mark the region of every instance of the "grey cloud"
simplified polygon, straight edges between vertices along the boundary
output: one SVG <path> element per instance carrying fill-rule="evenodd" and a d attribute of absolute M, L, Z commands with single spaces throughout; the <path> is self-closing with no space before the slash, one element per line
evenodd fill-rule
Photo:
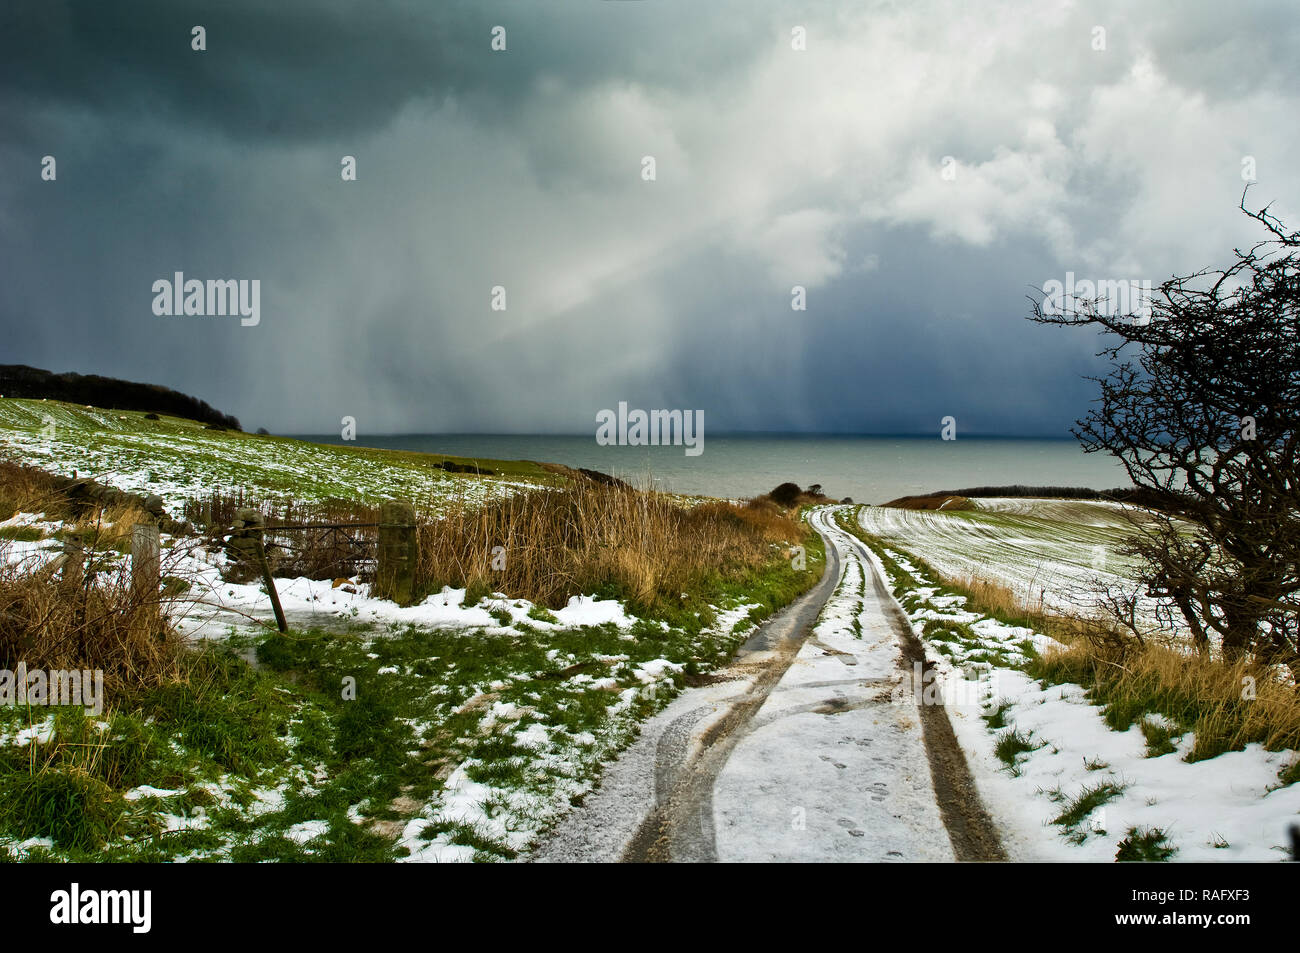
<path fill-rule="evenodd" d="M 346 413 L 368 430 L 580 431 L 613 403 L 703 408 L 714 429 L 929 431 L 949 412 L 978 432 L 1059 433 L 1086 408 L 1095 340 L 1026 325 L 1024 293 L 1066 269 L 1133 268 L 1152 278 L 1213 263 L 1240 235 L 1236 162 L 1246 139 L 1268 161 L 1265 199 L 1297 200 L 1297 173 L 1275 157 L 1294 154 L 1300 132 L 1274 120 L 1300 97 L 1279 38 L 1295 35 L 1285 4 L 1141 10 L 1117 2 L 1059 12 L 1041 5 L 725 3 L 248 3 L 214 6 L 157 2 L 120 8 L 96 3 L 6 4 L 0 22 L 0 360 L 149 380 L 192 392 L 253 425 L 298 432 L 333 430 Z M 210 319 L 159 319 L 149 312 L 151 281 L 180 269 L 192 276 L 262 278 L 262 325 L 252 330 Z M 937 177 L 937 159 L 950 153 L 962 161 L 955 189 Z M 487 31 L 498 21 L 508 26 L 509 53 L 490 54 Z M 48 151 L 59 159 L 58 183 L 40 182 L 37 163 Z M 1159 83 L 1148 91 L 1131 74 L 1148 53 Z M 809 51 L 788 51 L 790 25 L 808 24 Z M 191 24 L 209 27 L 209 53 L 189 52 Z M 660 181 L 640 182 L 639 157 L 659 155 Z M 1088 49 L 1091 23 L 1108 25 L 1108 53 Z M 339 181 L 343 153 L 359 157 L 359 181 Z M 791 285 L 809 286 L 809 311 L 790 311 Z M 489 288 L 507 286 L 509 311 L 488 309 Z"/>

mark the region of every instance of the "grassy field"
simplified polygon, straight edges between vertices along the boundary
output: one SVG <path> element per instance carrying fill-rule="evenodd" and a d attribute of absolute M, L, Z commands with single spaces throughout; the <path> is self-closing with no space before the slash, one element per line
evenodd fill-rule
<path fill-rule="evenodd" d="M 982 573 L 955 576 L 940 571 L 930 557 L 969 559 L 981 531 L 1014 529 L 1030 544 L 1044 542 L 1055 526 L 1064 546 L 1090 544 L 1105 527 L 1077 527 L 1093 513 L 1082 502 L 1018 500 L 1004 503 L 1012 511 L 965 523 L 960 515 L 900 511 L 905 517 L 932 516 L 949 521 L 933 532 L 942 545 L 930 549 L 898 536 L 887 543 L 864 529 L 880 510 L 868 507 L 839 513 L 840 524 L 867 544 L 879 560 L 893 592 L 935 664 L 940 692 L 983 794 L 1021 859 L 1092 860 L 1275 860 L 1285 856 L 1287 832 L 1300 806 L 1300 709 L 1294 687 L 1269 669 L 1196 657 L 1173 646 L 1148 642 L 1115 656 L 1112 642 L 1095 640 L 1099 624 L 1042 611 L 1006 587 L 981 580 Z M 1023 564 L 994 549 L 988 568 L 1003 572 Z"/>
<path fill-rule="evenodd" d="M 859 512 L 860 525 L 875 538 L 921 556 L 940 573 L 950 578 L 984 578 L 1006 585 L 1024 602 L 1065 611 L 1086 610 L 1092 603 L 1094 583 L 1121 584 L 1127 581 L 1134 566 L 1118 551 L 1125 538 L 1134 532 L 1133 520 L 1141 518 L 1132 510 L 1096 500 L 973 499 L 974 509 L 906 509 L 887 507 L 862 507 Z"/>
<path fill-rule="evenodd" d="M 467 459 L 440 455 L 309 443 L 295 439 L 207 429 L 195 421 L 166 417 L 149 421 L 144 413 L 79 407 L 55 401 L 0 399 L 0 452 L 7 450 L 27 464 L 69 476 L 73 470 L 124 490 L 161 495 L 172 506 L 216 492 L 231 494 L 241 491 L 254 498 L 311 502 L 333 499 L 368 501 L 402 498 L 433 509 L 451 500 L 483 501 L 507 494 L 522 486 L 557 486 L 566 480 L 535 462 Z M 452 474 L 434 467 L 444 461 L 493 469 L 493 476 Z"/>
<path fill-rule="evenodd" d="M 985 673 L 995 668 L 1023 669 L 1038 656 L 1034 638 L 1042 633 L 1044 617 L 1026 612 L 1021 606 L 993 604 L 973 598 L 971 591 L 945 582 L 933 566 L 920 557 L 898 551 L 894 546 L 866 531 L 847 509 L 837 515 L 838 525 L 865 543 L 881 562 L 895 598 L 918 627 L 918 635 L 937 653 L 967 674 Z M 860 511 L 875 508 L 861 507 Z"/>
<path fill-rule="evenodd" d="M 0 708 L 0 859 L 146 861 L 179 860 L 283 861 L 498 860 L 514 858 L 593 786 L 603 763 L 634 738 L 638 724 L 695 679 L 721 665 L 755 624 L 815 581 L 822 565 L 817 551 L 805 573 L 793 573 L 784 561 L 704 594 L 717 608 L 678 625 L 644 617 L 629 624 L 557 628 L 547 610 L 532 608 L 526 621 L 479 629 L 354 626 L 345 631 L 294 631 L 287 636 L 240 634 L 184 655 L 182 678 L 125 696 L 99 719 L 75 709 Z M 506 600 L 487 599 L 483 604 L 506 621 Z"/>
<path fill-rule="evenodd" d="M 402 608 L 377 598 L 362 579 L 282 579 L 276 584 L 294 622 L 288 635 L 268 633 L 269 600 L 258 581 L 238 581 L 218 540 L 163 534 L 163 605 L 239 610 L 240 622 L 202 627 L 205 640 L 140 627 L 141 608 L 153 598 L 130 587 L 122 546 L 139 509 L 74 514 L 45 506 L 25 506 L 0 529 L 0 666 L 105 669 L 108 704 L 102 714 L 42 706 L 0 707 L 0 860 L 487 861 L 516 858 L 597 782 L 602 766 L 635 736 L 640 721 L 727 660 L 754 625 L 816 583 L 825 563 L 820 538 L 793 514 L 769 502 L 749 507 L 649 494 L 569 478 L 529 462 L 477 461 L 498 475 L 449 474 L 432 465 L 453 458 L 330 446 L 211 430 L 192 422 L 38 401 L 0 400 L 0 441 L 21 464 L 94 477 L 123 489 L 162 495 L 180 512 L 185 501 L 222 493 L 300 505 L 342 499 L 369 505 L 398 495 L 421 509 L 421 602 Z M 72 585 L 49 565 L 71 531 L 93 529 L 95 579 Z M 0 469 L 15 501 L 41 496 L 39 473 L 10 465 Z M 807 568 L 794 569 L 789 554 L 795 544 L 807 548 Z M 497 542 L 510 559 L 498 570 L 488 560 Z M 300 607 L 295 592 L 314 594 Z"/>

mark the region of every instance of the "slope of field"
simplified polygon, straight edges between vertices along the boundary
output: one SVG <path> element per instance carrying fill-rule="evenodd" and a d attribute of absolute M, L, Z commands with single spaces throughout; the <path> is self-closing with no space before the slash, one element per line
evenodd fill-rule
<path fill-rule="evenodd" d="M 406 499 L 423 506 L 459 498 L 477 502 L 524 487 L 559 484 L 563 479 L 534 463 L 521 461 L 471 460 L 435 455 L 308 443 L 292 439 L 210 429 L 194 421 L 171 417 L 150 420 L 141 412 L 103 410 L 47 400 L 0 399 L 0 453 L 7 452 L 21 463 L 68 475 L 74 472 L 127 491 L 158 494 L 171 506 L 216 492 L 243 491 L 257 498 L 289 498 L 305 502 L 334 498 L 357 500 Z M 475 465 L 494 471 L 493 476 L 451 474 L 436 467 L 446 461 Z"/>
<path fill-rule="evenodd" d="M 626 603 L 575 583 L 563 608 L 448 585 L 407 607 L 380 599 L 363 578 L 281 578 L 275 583 L 291 631 L 286 637 L 269 628 L 270 598 L 260 583 L 228 579 L 231 556 L 218 539 L 161 532 L 161 609 L 194 649 L 179 656 L 184 676 L 126 689 L 106 706 L 0 704 L 0 860 L 123 861 L 206 860 L 455 861 L 513 859 L 593 788 L 605 762 L 635 737 L 639 725 L 686 685 L 726 661 L 755 624 L 821 578 L 819 543 L 792 522 L 790 539 L 759 543 L 764 563 L 743 574 L 702 572 L 662 617 L 628 612 Z M 304 501 L 340 497 L 368 502 L 399 496 L 434 507 L 563 482 L 567 476 L 528 462 L 474 461 L 497 475 L 450 474 L 435 467 L 448 457 L 332 446 L 208 429 L 193 421 L 87 408 L 50 401 L 0 400 L 0 456 L 180 502 L 218 489 Z M 0 574 L 37 581 L 61 600 L 68 589 L 51 578 L 73 523 L 22 509 L 0 523 Z M 128 588 L 128 548 L 108 546 L 88 557 L 83 591 Z M 807 545 L 807 568 L 797 569 L 785 554 L 796 541 Z M 88 763 L 69 756 L 89 750 Z"/>
<path fill-rule="evenodd" d="M 201 685 L 179 684 L 85 713 L 74 706 L 0 705 L 0 861 L 491 861 L 515 858 L 596 785 L 604 763 L 636 736 L 638 724 L 684 688 L 688 677 L 703 676 L 723 662 L 769 609 L 748 594 L 714 596 L 711 624 L 685 628 L 631 615 L 620 601 L 582 594 L 555 611 L 498 593 L 477 598 L 449 586 L 408 608 L 374 597 L 370 584 L 353 579 L 345 586 L 304 578 L 276 580 L 292 634 L 268 633 L 269 599 L 259 585 L 224 581 L 225 551 L 163 534 L 165 577 L 187 583 L 163 597 L 163 611 L 194 644 Z M 50 796 L 49 810 L 19 811 L 15 791 L 62 790 L 88 777 L 86 769 L 70 770 L 57 752 L 85 749 L 89 739 L 103 768 L 88 782 L 97 799 L 88 809 Z M 43 540 L 0 542 L 0 568 L 8 561 L 35 570 L 57 556 L 59 524 L 22 514 L 3 524 L 41 529 Z M 104 576 L 124 565 L 125 556 L 101 563 Z M 175 706 L 155 707 L 154 698 L 178 698 Z M 353 697 L 340 689 L 349 681 L 360 689 Z M 821 574 L 814 558 L 809 582 Z"/>
<path fill-rule="evenodd" d="M 991 498 L 975 500 L 975 510 L 912 510 L 872 506 L 859 508 L 859 525 L 884 542 L 920 556 L 946 577 L 957 578 L 969 576 L 1002 582 L 1029 604 L 1040 604 L 1058 610 L 1084 609 L 1095 602 L 1095 583 L 1128 584 L 1133 565 L 1117 549 L 1142 517 L 1136 509 L 1102 501 Z"/>
<path fill-rule="evenodd" d="M 1034 659 L 1059 645 L 1034 629 L 1010 624 L 973 607 L 967 596 L 949 587 L 919 560 L 862 535 L 924 648 L 931 667 L 923 674 L 926 694 L 942 701 L 982 796 L 1001 831 L 1004 846 L 1013 860 L 1034 862 L 1140 860 L 1268 862 L 1285 858 L 1290 829 L 1300 805 L 1295 746 L 1248 743 L 1212 754 L 1200 749 L 1196 729 L 1149 709 L 1123 725 L 1113 723 L 1102 704 L 1080 683 L 1043 681 L 1034 674 Z M 847 507 L 836 513 L 842 527 L 855 530 Z"/>
<path fill-rule="evenodd" d="M 202 400 L 159 385 L 130 381 L 97 375 L 84 375 L 73 372 L 57 373 L 25 365 L 0 365 L 0 395 L 15 398 L 61 401 L 80 406 L 91 405 L 97 407 L 176 416 L 239 431 L 243 429 L 237 418 L 221 412 Z"/>

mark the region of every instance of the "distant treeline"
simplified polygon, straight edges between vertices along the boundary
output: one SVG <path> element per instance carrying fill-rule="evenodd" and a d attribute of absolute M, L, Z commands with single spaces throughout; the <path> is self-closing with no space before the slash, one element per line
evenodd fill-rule
<path fill-rule="evenodd" d="M 99 376 L 70 373 L 58 374 L 24 365 L 0 365 L 0 396 L 15 398 L 50 399 L 109 409 L 140 411 L 185 418 L 232 430 L 243 430 L 236 417 L 221 413 L 203 401 L 164 387 Z"/>
<path fill-rule="evenodd" d="M 1124 487 L 1102 490 L 1079 487 L 1009 485 L 1011 486 L 985 486 L 905 496 L 893 501 L 889 505 L 896 505 L 912 500 L 951 496 L 974 498 L 1003 497 L 1022 497 L 1109 500 L 1156 508 L 1166 508 L 1171 501 L 1168 497 L 1150 490 L 1134 487 Z"/>

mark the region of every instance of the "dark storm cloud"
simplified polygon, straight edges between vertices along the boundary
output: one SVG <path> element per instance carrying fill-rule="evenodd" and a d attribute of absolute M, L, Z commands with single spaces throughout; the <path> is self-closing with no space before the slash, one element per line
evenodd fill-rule
<path fill-rule="evenodd" d="M 1259 200 L 1296 204 L 1296 63 L 1284 52 L 1296 29 L 1283 4 L 1131 11 L 1127 5 L 730 3 L 171 3 L 8 3 L 0 18 L 0 360 L 148 380 L 192 392 L 255 426 L 321 432 L 354 415 L 362 430 L 590 431 L 597 409 L 616 405 L 704 408 L 709 428 L 932 432 L 951 413 L 967 432 L 1059 433 L 1086 408 L 1095 339 L 1027 325 L 1025 293 L 1054 277 L 1154 278 L 1214 263 L 1247 233 L 1236 212 L 1243 155 L 1259 161 Z M 262 324 L 153 315 L 151 283 L 173 274 L 262 280 Z M 488 49 L 493 25 L 507 27 L 508 53 Z M 359 180 L 340 181 L 341 156 L 357 156 Z M 57 156 L 58 181 L 40 181 L 40 158 Z M 640 180 L 641 156 L 657 157 L 658 181 Z M 791 311 L 791 286 L 807 287 L 808 311 Z M 207 52 L 190 50 L 192 25 L 207 27 Z M 508 311 L 487 307 L 493 286 L 507 287 Z M 790 50 L 792 27 L 807 27 L 808 50 Z M 958 159 L 956 180 L 940 178 L 940 160 Z M 1091 48 L 1096 26 L 1106 29 L 1106 50 Z"/>
<path fill-rule="evenodd" d="M 85 2 L 9 4 L 0 15 L 0 27 L 6 39 L 0 73 L 8 108 L 20 113 L 31 109 L 66 108 L 88 111 L 123 122 L 147 120 L 193 129 L 208 126 L 234 138 L 309 137 L 380 127 L 410 98 L 427 94 L 457 75 L 452 51 L 416 16 L 388 7 L 374 7 L 363 16 L 344 17 L 328 5 L 300 3 L 181 4 L 159 0 L 125 4 Z M 190 46 L 190 29 L 198 23 L 207 29 L 209 54 L 196 57 Z"/>
<path fill-rule="evenodd" d="M 491 108 L 510 114 L 538 76 L 551 72 L 579 86 L 623 70 L 656 83 L 681 83 L 703 74 L 741 67 L 763 25 L 760 3 L 746 16 L 702 25 L 688 4 L 661 4 L 611 12 L 598 3 L 468 3 L 331 0 L 237 0 L 220 4 L 148 0 L 112 4 L 96 0 L 17 0 L 0 9 L 0 88 L 17 116 L 54 107 L 86 110 L 123 121 L 148 119 L 193 130 L 208 129 L 233 138 L 271 140 L 333 138 L 383 128 L 408 101 L 461 95 L 486 100 Z M 492 26 L 508 23 L 509 57 L 483 56 Z M 196 57 L 189 42 L 195 24 L 206 29 L 208 55 Z"/>

